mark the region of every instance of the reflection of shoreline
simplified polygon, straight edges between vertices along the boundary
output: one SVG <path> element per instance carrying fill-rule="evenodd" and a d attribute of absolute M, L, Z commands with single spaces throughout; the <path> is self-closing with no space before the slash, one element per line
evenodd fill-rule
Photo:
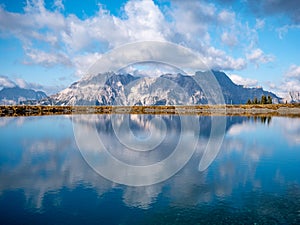
<path fill-rule="evenodd" d="M 253 117 L 248 117 L 249 121 L 253 120 L 255 122 L 259 122 L 263 124 L 268 124 L 269 126 L 270 122 L 271 124 L 272 118 L 271 116 L 251 116 Z"/>
<path fill-rule="evenodd" d="M 0 116 L 3 117 L 30 116 L 57 115 L 80 114 L 168 114 L 188 115 L 211 116 L 255 116 L 264 117 L 277 116 L 300 117 L 300 104 L 273 104 L 269 105 L 204 105 L 182 106 L 31 106 L 27 105 L 11 106 L 0 106 Z"/>
<path fill-rule="evenodd" d="M 165 182 L 150 186 L 140 187 L 132 187 L 115 184 L 99 176 L 83 161 L 75 145 L 72 130 L 64 130 L 63 135 L 58 137 L 54 135 L 24 137 L 23 133 L 33 121 L 35 128 L 37 123 L 44 126 L 50 123 L 45 123 L 45 117 L 39 118 L 25 118 L 22 125 L 15 133 L 23 134 L 10 145 L 19 144 L 23 147 L 18 163 L 10 151 L 3 151 L 3 158 L 8 160 L 0 163 L 0 196 L 5 196 L 6 190 L 23 190 L 27 203 L 30 207 L 39 208 L 43 207 L 45 196 L 50 193 L 58 193 L 65 188 L 72 191 L 78 187 L 89 187 L 96 191 L 99 197 L 118 189 L 122 189 L 122 200 L 129 207 L 149 208 L 161 196 L 170 200 L 170 204 L 174 206 L 186 206 L 212 202 L 219 199 L 224 199 L 236 193 L 239 188 L 245 191 L 262 191 L 272 193 L 272 189 L 278 194 L 278 190 L 292 182 L 298 188 L 299 180 L 297 173 L 293 175 L 280 164 L 271 163 L 273 173 L 266 174 L 258 172 L 266 158 L 273 159 L 273 148 L 254 135 L 256 131 L 269 129 L 276 134 L 282 134 L 287 143 L 297 147 L 299 143 L 299 135 L 300 121 L 296 119 L 276 118 L 271 122 L 270 127 L 237 117 L 228 119 L 226 137 L 221 150 L 211 169 L 201 173 L 197 170 L 199 162 L 207 142 L 207 135 L 201 135 L 195 154 L 186 166 L 173 177 Z M 88 127 L 98 120 L 98 132 L 104 129 L 106 135 L 105 139 L 112 148 L 116 147 L 115 140 L 111 138 L 108 121 L 111 115 L 103 116 L 102 121 L 97 118 L 75 116 L 78 120 L 74 121 Z M 132 115 L 132 128 L 137 132 L 143 128 L 149 126 L 149 118 L 142 115 Z M 51 127 L 51 134 L 55 134 L 62 126 L 71 123 L 67 116 L 65 120 L 60 121 L 61 125 L 56 122 Z M 123 158 L 127 156 L 127 160 L 136 161 L 135 155 L 130 155 L 128 151 L 114 152 L 128 155 L 117 155 Z M 202 132 L 210 129 L 210 121 L 200 121 Z M 160 151 L 153 155 L 153 160 L 160 159 L 164 152 Z M 179 133 L 175 121 L 167 127 Z M 12 120 L 13 124 L 17 124 L 17 120 Z M 291 149 L 285 153 L 291 155 Z M 170 120 L 177 120 L 173 116 Z M 294 161 L 298 159 L 295 154 Z"/>

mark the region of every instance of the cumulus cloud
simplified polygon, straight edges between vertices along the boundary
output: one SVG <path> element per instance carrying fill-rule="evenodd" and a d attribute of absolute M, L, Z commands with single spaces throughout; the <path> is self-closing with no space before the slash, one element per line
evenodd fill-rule
<path fill-rule="evenodd" d="M 38 64 L 47 67 L 59 65 L 74 67 L 80 76 L 86 68 L 87 59 L 97 58 L 100 54 L 126 43 L 149 40 L 154 41 L 171 41 L 193 49 L 204 57 L 210 67 L 225 69 L 241 69 L 245 67 L 245 60 L 232 58 L 225 52 L 212 46 L 210 42 L 210 33 L 209 26 L 215 26 L 225 30 L 233 27 L 237 24 L 235 13 L 227 10 L 219 10 L 214 4 L 196 1 L 172 1 L 166 12 L 161 9 L 151 0 L 134 1 L 129 0 L 121 10 L 122 17 L 113 16 L 110 12 L 100 5 L 95 15 L 82 19 L 73 14 L 66 15 L 62 12 L 64 8 L 63 1 L 59 0 L 54 1 L 52 9 L 46 8 L 42 0 L 28 1 L 22 13 L 15 13 L 7 11 L 0 6 L 0 35 L 8 37 L 13 36 L 22 41 L 24 52 L 26 56 L 24 63 L 31 64 Z M 223 31 L 222 41 L 229 46 L 235 46 L 238 41 L 237 37 Z"/>
<path fill-rule="evenodd" d="M 264 28 L 265 24 L 265 20 L 263 19 L 256 19 L 255 29 L 260 29 Z"/>
<path fill-rule="evenodd" d="M 284 98 L 284 101 L 290 101 L 293 95 L 298 95 L 299 92 L 300 94 L 300 66 L 293 64 L 286 70 L 286 71 L 279 85 L 273 84 L 275 83 L 270 83 L 269 86 L 275 92 L 281 97 Z"/>
<path fill-rule="evenodd" d="M 29 89 L 40 90 L 44 87 L 43 86 L 35 83 L 29 83 L 24 80 L 25 79 L 20 78 L 16 78 L 13 80 L 9 78 L 6 76 L 1 76 L 0 74 L 0 90 L 4 88 L 8 88 L 17 87 Z"/>
<path fill-rule="evenodd" d="M 60 85 L 51 86 L 47 85 L 43 85 L 33 82 L 28 82 L 21 78 L 19 78 L 11 79 L 6 76 L 0 75 L 0 90 L 4 89 L 2 88 L 7 88 L 18 87 L 26 89 L 30 89 L 38 91 L 43 91 L 47 93 L 48 94 L 52 94 L 56 93 L 62 89 L 62 88 L 66 88 L 64 86 Z"/>
<path fill-rule="evenodd" d="M 229 74 L 230 79 L 235 83 L 239 85 L 242 85 L 248 87 L 254 87 L 258 85 L 258 81 L 254 79 L 246 78 L 240 76 L 235 74 L 231 74 L 230 76 Z"/>
<path fill-rule="evenodd" d="M 237 36 L 231 33 L 225 32 L 224 32 L 221 37 L 222 42 L 225 44 L 229 46 L 233 46 L 237 45 L 238 41 L 237 37 L 235 37 Z"/>
<path fill-rule="evenodd" d="M 14 35 L 22 40 L 26 42 L 31 42 L 32 39 L 36 39 L 54 44 L 56 43 L 56 36 L 50 32 L 53 31 L 58 31 L 65 27 L 65 21 L 63 15 L 56 11 L 52 12 L 45 9 L 43 1 L 36 1 L 32 2 L 27 0 L 27 4 L 24 9 L 24 14 L 8 12 L 4 8 L 0 6 L 0 28 L 2 35 L 6 33 L 10 33 Z M 46 35 L 42 34 L 37 31 L 40 29 L 46 29 L 49 33 L 46 32 Z"/>
<path fill-rule="evenodd" d="M 171 2 L 173 7 L 169 10 L 172 17 L 175 22 L 176 31 L 187 39 L 196 39 L 193 34 L 198 34 L 203 40 L 203 37 L 209 36 L 207 29 L 207 25 L 215 20 L 216 9 L 214 5 L 205 3 L 200 1 L 180 1 L 176 0 Z"/>
<path fill-rule="evenodd" d="M 255 64 L 257 67 L 261 64 L 263 64 L 271 62 L 275 60 L 275 58 L 274 56 L 269 54 L 265 54 L 261 49 L 257 48 L 253 50 L 250 53 L 246 54 L 247 59 L 251 62 Z"/>
<path fill-rule="evenodd" d="M 283 39 L 286 33 L 290 30 L 296 29 L 300 29 L 300 25 L 296 25 L 292 24 L 293 25 L 285 25 L 276 29 L 277 32 L 280 39 Z"/>
<path fill-rule="evenodd" d="M 292 93 L 296 93 L 296 94 L 300 92 L 300 66 L 294 65 L 293 63 L 287 70 L 284 75 L 283 80 L 279 86 L 278 85 L 277 89 L 281 96 L 286 98 L 289 99 L 290 99 L 291 92 Z"/>
<path fill-rule="evenodd" d="M 61 64 L 66 66 L 70 66 L 73 64 L 72 63 L 66 54 L 61 52 L 46 52 L 41 50 L 29 48 L 25 48 L 25 53 L 28 57 L 29 59 L 28 61 L 24 61 L 25 64 L 40 64 L 46 67 L 50 67 L 54 65 Z"/>
<path fill-rule="evenodd" d="M 209 55 L 203 59 L 207 66 L 218 70 L 239 70 L 244 69 L 247 65 L 246 60 L 242 58 L 239 58 L 235 59 L 227 55 L 224 51 L 217 49 L 213 47 L 210 47 L 206 49 L 206 51 L 205 55 Z"/>
<path fill-rule="evenodd" d="M 283 81 L 280 86 L 279 88 L 282 92 L 285 91 L 285 93 L 290 92 L 300 92 L 300 67 L 294 64 L 290 66 L 285 73 Z"/>
<path fill-rule="evenodd" d="M 282 88 L 285 92 L 300 91 L 300 82 L 296 80 L 290 79 L 285 79 L 282 84 L 281 86 L 281 90 Z"/>
<path fill-rule="evenodd" d="M 29 86 L 29 85 L 24 79 L 20 78 L 16 78 L 15 81 L 16 85 L 20 87 L 21 88 L 28 88 Z"/>
<path fill-rule="evenodd" d="M 15 82 L 14 82 L 11 80 L 6 76 L 4 76 L 0 75 L 0 90 L 4 88 L 9 88 L 14 87 L 16 86 Z"/>
<path fill-rule="evenodd" d="M 291 65 L 286 73 L 286 77 L 291 78 L 293 78 L 299 81 L 300 81 L 300 66 L 298 66 L 294 64 L 292 65 Z"/>
<path fill-rule="evenodd" d="M 167 64 L 161 63 L 147 62 L 145 63 L 138 63 L 131 65 L 128 66 L 120 70 L 119 72 L 124 73 L 129 73 L 136 76 L 156 77 L 160 76 L 164 74 L 170 73 L 175 74 L 180 73 L 184 74 L 184 71 L 181 70 L 173 66 Z"/>
<path fill-rule="evenodd" d="M 45 8 L 43 1 L 28 1 L 23 13 L 13 13 L 5 11 L 4 8 L 0 8 L 0 28 L 1 34 L 6 36 L 11 35 L 15 36 L 23 42 L 23 47 L 27 58 L 24 62 L 30 64 L 39 64 L 47 67 L 59 64 L 66 66 L 72 65 L 79 70 L 83 70 L 82 66 L 78 68 L 82 63 L 78 63 L 78 58 L 83 57 L 87 55 L 86 50 L 90 54 L 95 51 L 102 52 L 125 43 L 141 40 L 165 40 L 164 36 L 167 32 L 168 28 L 164 24 L 164 16 L 157 6 L 151 1 L 130 1 L 125 5 L 124 10 L 125 18 L 122 19 L 114 16 L 100 6 L 98 12 L 92 17 L 84 19 L 80 19 L 73 14 L 66 16 L 58 11 L 51 11 Z M 64 8 L 61 1 L 55 1 L 55 5 L 61 9 Z M 40 45 L 47 45 L 47 51 L 40 48 Z"/>
<path fill-rule="evenodd" d="M 167 33 L 168 27 L 164 23 L 164 16 L 156 5 L 151 1 L 129 1 L 124 8 L 124 18 L 116 17 L 110 14 L 110 12 L 100 7 L 96 15 L 92 17 L 83 20 L 78 18 L 74 15 L 70 15 L 65 19 L 67 28 L 68 29 L 62 30 L 62 40 L 67 46 L 70 51 L 90 50 L 99 44 L 103 47 L 107 48 L 111 47 L 111 48 L 130 42 L 142 40 L 165 40 L 165 34 Z"/>
<path fill-rule="evenodd" d="M 76 74 L 76 75 L 80 77 L 81 76 L 85 75 L 91 66 L 93 66 L 94 63 L 98 63 L 97 62 L 102 56 L 101 54 L 97 53 L 89 53 L 80 55 L 74 57 L 73 62 L 73 63 L 77 69 Z"/>
<path fill-rule="evenodd" d="M 211 39 L 211 27 L 213 27 L 217 30 L 221 30 L 230 31 L 234 30 L 234 27 L 238 27 L 241 28 L 236 19 L 236 16 L 234 12 L 227 10 L 219 10 L 214 4 L 208 3 L 204 1 L 194 1 L 190 0 L 186 1 L 180 1 L 176 0 L 171 2 L 170 14 L 173 21 L 174 27 L 171 34 L 171 40 L 177 43 L 183 43 L 187 46 L 197 50 L 201 53 L 205 52 L 206 48 L 211 47 L 210 43 Z M 234 37 L 234 42 L 238 42 L 237 37 Z"/>
<path fill-rule="evenodd" d="M 129 1 L 125 6 L 125 12 L 128 18 L 127 20 L 124 20 L 125 24 L 123 25 L 127 28 L 128 34 L 133 36 L 134 40 L 148 39 L 149 40 L 165 40 L 165 36 L 166 36 L 168 32 L 168 28 L 164 16 L 160 10 L 157 5 L 155 5 L 153 1 L 147 1 Z"/>
<path fill-rule="evenodd" d="M 216 70 L 225 69 L 229 70 L 233 68 L 240 69 L 244 68 L 246 64 L 245 60 L 241 58 L 235 59 L 227 56 L 225 52 L 211 47 L 206 50 L 210 57 L 204 57 L 203 54 L 198 54 L 195 52 L 176 44 L 161 42 L 153 42 L 149 41 L 147 42 L 138 42 L 122 46 L 111 51 L 107 54 L 102 55 L 101 60 L 89 69 L 89 74 L 98 74 L 99 72 L 116 71 L 129 65 L 138 62 L 152 61 L 166 63 L 177 67 L 189 74 L 192 74 L 196 71 L 212 68 Z"/>
<path fill-rule="evenodd" d="M 62 0 L 55 0 L 54 3 L 54 4 L 57 8 L 58 9 L 60 10 L 64 10 L 64 6 L 62 2 Z"/>
<path fill-rule="evenodd" d="M 235 23 L 235 13 L 233 12 L 228 11 L 224 10 L 222 11 L 218 14 L 218 20 L 220 23 L 224 23 L 225 24 L 230 25 Z"/>

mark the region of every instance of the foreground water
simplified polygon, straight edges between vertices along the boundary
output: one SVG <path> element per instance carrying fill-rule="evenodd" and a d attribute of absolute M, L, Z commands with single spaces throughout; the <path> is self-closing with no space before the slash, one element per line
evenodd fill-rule
<path fill-rule="evenodd" d="M 197 117 L 135 115 L 79 115 L 77 116 L 59 116 L 0 118 L 0 224 L 300 224 L 300 119 L 293 118 Z M 170 165 L 164 164 L 159 170 L 159 175 L 152 173 L 152 169 L 136 172 L 111 164 L 105 152 L 127 165 L 138 166 L 152 165 L 169 158 L 176 151 L 180 153 Z M 96 130 L 99 140 L 92 136 Z M 108 171 L 103 171 L 104 166 Z"/>

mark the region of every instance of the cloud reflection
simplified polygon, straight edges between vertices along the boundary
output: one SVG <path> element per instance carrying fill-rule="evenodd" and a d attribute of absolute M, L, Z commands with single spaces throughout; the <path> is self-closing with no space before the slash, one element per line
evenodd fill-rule
<path fill-rule="evenodd" d="M 268 163 L 278 160 L 275 149 L 276 143 L 272 144 L 263 141 L 252 133 L 267 129 L 275 134 L 279 133 L 278 128 L 283 131 L 282 141 L 299 146 L 300 121 L 286 118 L 273 119 L 269 127 L 261 124 L 256 124 L 246 119 L 228 120 L 228 132 L 222 145 L 221 150 L 216 159 L 208 169 L 202 172 L 198 172 L 198 165 L 208 141 L 209 119 L 200 118 L 201 122 L 201 127 L 206 128 L 201 130 L 196 150 L 188 164 L 174 176 L 167 181 L 153 185 L 141 187 L 131 187 L 117 184 L 104 179 L 92 170 L 85 162 L 76 146 L 72 131 L 66 125 L 62 136 L 48 135 L 44 137 L 35 136 L 23 138 L 21 134 L 11 146 L 16 149 L 21 147 L 20 157 L 16 158 L 8 152 L 1 152 L 0 171 L 0 194 L 4 194 L 6 190 L 23 190 L 29 206 L 35 208 L 42 208 L 44 196 L 51 192 L 57 193 L 63 188 L 73 189 L 80 185 L 93 188 L 101 196 L 118 188 L 122 190 L 122 200 L 127 206 L 147 209 L 157 201 L 158 196 L 166 197 L 172 205 L 195 205 L 205 202 L 210 202 L 228 197 L 241 188 L 245 191 L 256 190 L 270 191 L 278 186 L 283 188 L 286 183 L 293 181 L 298 186 L 300 182 L 299 177 L 282 168 L 282 164 Z M 142 163 L 153 163 L 171 154 L 167 147 L 177 144 L 177 136 L 180 131 L 178 122 L 176 117 L 169 116 L 166 124 L 168 128 L 168 138 L 160 151 L 142 152 L 130 152 L 115 139 L 108 114 L 95 116 L 78 117 L 74 120 L 81 125 L 83 132 L 96 122 L 100 134 L 104 135 L 105 145 L 118 157 L 129 162 Z M 131 122 L 132 131 L 136 133 L 145 132 L 149 126 L 149 116 L 134 115 Z M 66 117 L 59 122 L 70 125 L 70 119 Z M 270 166 L 268 171 L 262 172 L 262 164 Z M 17 133 L 27 132 L 22 127 L 15 132 Z M 253 134 L 249 139 L 242 135 L 249 133 Z M 8 120 L 10 124 L 17 124 L 17 121 Z M 61 200 L 57 198 L 54 203 L 59 205 Z M 42 125 L 43 118 L 36 118 Z M 26 124 L 29 120 L 25 119 L 22 123 Z M 93 147 L 95 143 L 88 143 Z M 186 144 L 186 148 L 192 147 Z M 292 154 L 290 150 L 287 154 Z M 295 157 L 295 161 L 300 159 Z"/>

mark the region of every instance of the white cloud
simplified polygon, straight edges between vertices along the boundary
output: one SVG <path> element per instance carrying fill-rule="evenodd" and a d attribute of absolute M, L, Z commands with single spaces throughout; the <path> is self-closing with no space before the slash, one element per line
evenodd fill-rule
<path fill-rule="evenodd" d="M 261 49 L 257 48 L 253 50 L 248 54 L 246 54 L 247 59 L 251 62 L 255 64 L 257 67 L 261 64 L 263 64 L 271 62 L 275 60 L 275 58 L 274 56 L 269 54 L 265 54 Z"/>
<path fill-rule="evenodd" d="M 20 87 L 21 88 L 28 88 L 29 85 L 28 84 L 24 79 L 20 78 L 16 78 L 15 81 L 16 85 Z"/>
<path fill-rule="evenodd" d="M 28 26 L 33 27 L 31 26 L 36 26 L 36 28 L 50 28 L 51 30 L 58 31 L 65 27 L 65 21 L 64 17 L 60 12 L 56 11 L 50 11 L 46 9 L 44 5 L 44 1 L 42 0 L 31 1 L 29 0 L 24 8 L 25 14 L 23 14 L 22 18 L 29 18 L 26 22 Z"/>
<path fill-rule="evenodd" d="M 230 74 L 232 75 L 228 75 L 233 82 L 239 85 L 242 85 L 246 87 L 254 87 L 258 85 L 258 81 L 254 79 L 246 78 L 240 76 L 235 74 Z"/>
<path fill-rule="evenodd" d="M 184 73 L 184 71 L 182 71 L 179 69 L 170 65 L 162 63 L 154 63 L 148 62 L 146 63 L 137 63 L 124 68 L 120 70 L 120 72 L 125 73 L 129 73 L 136 76 L 156 77 L 160 76 L 164 74 L 170 73 L 175 74 L 180 73 Z"/>
<path fill-rule="evenodd" d="M 0 30 L 5 31 L 2 33 L 10 33 L 14 35 L 27 43 L 31 43 L 31 39 L 39 39 L 47 42 L 49 39 L 42 36 L 41 37 L 42 33 L 39 33 L 39 29 L 45 29 L 49 31 L 49 32 L 53 31 L 57 32 L 64 28 L 65 22 L 63 15 L 56 11 L 52 12 L 45 9 L 43 1 L 36 1 L 32 2 L 27 0 L 27 4 L 24 9 L 25 13 L 24 14 L 18 13 L 12 13 L 7 11 L 0 6 Z M 54 41 L 50 38 L 51 42 Z"/>
<path fill-rule="evenodd" d="M 286 92 L 295 91 L 300 91 L 300 82 L 296 80 L 290 80 L 289 79 L 285 80 L 282 84 L 281 89 L 285 90 Z"/>
<path fill-rule="evenodd" d="M 5 76 L 0 75 L 0 90 L 4 88 L 9 88 L 14 87 L 16 86 L 15 82 L 14 82 L 7 77 Z"/>
<path fill-rule="evenodd" d="M 230 33 L 226 32 L 224 32 L 221 37 L 222 42 L 225 44 L 229 46 L 233 46 L 237 45 L 238 41 L 238 40 L 235 34 Z"/>
<path fill-rule="evenodd" d="M 18 87 L 26 89 L 32 89 L 38 91 L 44 91 L 47 95 L 56 93 L 64 88 L 65 88 L 65 86 L 59 85 L 51 86 L 47 85 L 43 85 L 33 82 L 28 82 L 21 78 L 16 78 L 12 80 L 6 76 L 1 76 L 0 74 L 0 90 L 4 89 L 2 88 L 7 88 Z"/>
<path fill-rule="evenodd" d="M 77 59 L 82 57 L 93 52 L 100 52 L 112 48 L 130 42 L 144 40 L 165 40 L 165 35 L 168 34 L 168 27 L 164 23 L 165 19 L 162 13 L 156 5 L 151 1 L 130 1 L 125 5 L 124 10 L 125 20 L 114 16 L 100 6 L 98 12 L 94 16 L 84 19 L 80 19 L 73 15 L 64 16 L 58 11 L 51 12 L 45 8 L 43 1 L 29 1 L 24 9 L 25 14 L 7 12 L 2 8 L 0 8 L 0 28 L 2 35 L 12 35 L 17 37 L 23 42 L 23 46 L 27 59 L 23 61 L 29 64 L 40 64 L 44 66 L 53 66 L 60 64 L 68 66 L 73 65 L 77 70 L 77 74 L 85 68 L 80 67 L 83 63 L 78 63 Z M 47 51 L 40 47 L 39 43 L 44 43 L 48 44 Z M 61 1 L 56 1 L 55 5 L 63 10 L 63 5 Z"/>
<path fill-rule="evenodd" d="M 222 23 L 227 24 L 225 25 L 230 25 L 235 23 L 235 13 L 233 12 L 231 12 L 224 10 L 223 11 L 219 13 L 218 18 L 218 20 Z"/>
<path fill-rule="evenodd" d="M 151 0 L 143 0 L 139 1 L 129 0 L 121 10 L 122 17 L 116 17 L 99 5 L 99 9 L 95 15 L 82 19 L 73 14 L 63 15 L 64 8 L 63 1 L 57 0 L 53 3 L 54 10 L 47 9 L 42 0 L 28 1 L 23 13 L 11 13 L 0 7 L 0 31 L 2 36 L 13 36 L 22 41 L 26 58 L 24 62 L 28 64 L 37 64 L 47 67 L 61 65 L 74 67 L 77 74 L 83 74 L 88 67 L 86 63 L 92 63 L 104 52 L 124 44 L 139 41 L 151 40 L 174 42 L 190 48 L 199 53 L 208 66 L 214 69 L 233 70 L 238 70 L 246 68 L 246 62 L 244 58 L 232 58 L 224 51 L 213 46 L 210 42 L 211 27 L 218 27 L 222 35 L 221 40 L 228 46 L 237 46 L 242 32 L 237 31 L 244 28 L 236 19 L 235 13 L 227 10 L 220 11 L 214 4 L 196 1 L 172 1 L 170 6 L 164 12 Z M 262 55 L 257 59 L 251 54 L 250 59 L 256 63 L 260 61 L 266 62 L 271 60 L 270 56 Z"/>
<path fill-rule="evenodd" d="M 100 6 L 98 13 L 93 17 L 88 18 L 84 20 L 79 19 L 75 15 L 71 15 L 66 18 L 66 23 L 67 29 L 62 31 L 62 37 L 70 51 L 79 51 L 84 50 L 92 46 L 95 42 L 101 45 L 105 44 L 111 48 L 130 42 L 144 40 L 158 40 L 160 41 L 165 40 L 165 36 L 168 32 L 168 27 L 164 24 L 165 19 L 158 7 L 151 1 L 129 1 L 124 8 L 124 19 L 121 19 L 110 14 L 109 11 L 105 10 Z"/>
<path fill-rule="evenodd" d="M 263 29 L 265 25 L 265 20 L 263 19 L 256 19 L 255 29 Z"/>
<path fill-rule="evenodd" d="M 30 61 L 24 61 L 25 64 L 30 64 L 32 63 L 41 64 L 46 67 L 52 66 L 54 65 L 61 64 L 66 66 L 70 66 L 73 64 L 72 63 L 69 58 L 65 53 L 59 52 L 46 52 L 41 50 L 29 48 L 25 48 L 25 54 L 29 57 Z"/>
<path fill-rule="evenodd" d="M 284 76 L 284 79 L 281 84 L 279 88 L 280 91 L 287 94 L 289 92 L 300 92 L 300 67 L 294 64 L 289 67 Z"/>
<path fill-rule="evenodd" d="M 58 8 L 56 9 L 63 10 L 64 10 L 64 6 L 62 2 L 62 0 L 55 0 L 54 2 L 54 6 Z"/>
<path fill-rule="evenodd" d="M 208 23 L 215 21 L 216 7 L 211 4 L 207 4 L 201 1 L 172 1 L 173 6 L 170 10 L 171 15 L 175 23 L 175 28 L 176 32 L 182 35 L 188 40 L 192 39 L 196 39 L 194 35 L 197 34 L 197 36 L 202 38 L 208 35 L 207 28 Z"/>
<path fill-rule="evenodd" d="M 285 100 L 291 100 L 291 95 L 295 94 L 300 93 L 300 66 L 295 65 L 291 65 L 288 69 L 284 75 L 283 79 L 281 83 L 276 89 L 278 92 L 280 96 L 285 98 Z"/>
<path fill-rule="evenodd" d="M 239 58 L 235 59 L 227 55 L 224 51 L 217 49 L 213 47 L 209 47 L 206 51 L 207 51 L 205 55 L 208 55 L 208 57 L 204 57 L 204 61 L 208 67 L 221 70 L 240 70 L 245 68 L 247 64 L 245 60 L 243 58 Z"/>
<path fill-rule="evenodd" d="M 76 75 L 79 77 L 81 77 L 85 75 L 91 66 L 96 62 L 102 57 L 102 55 L 98 53 L 91 53 L 89 54 L 79 55 L 75 57 L 74 56 L 73 62 L 76 68 L 77 68 Z"/>
<path fill-rule="evenodd" d="M 125 12 L 128 17 L 127 21 L 125 20 L 128 33 L 131 36 L 136 40 L 165 40 L 165 36 L 168 32 L 168 28 L 165 23 L 165 18 L 159 8 L 155 5 L 153 1 L 145 0 L 143 1 L 129 1 L 125 6 Z"/>
<path fill-rule="evenodd" d="M 284 98 L 284 102 L 287 101 L 289 102 L 291 99 L 291 95 L 297 94 L 300 93 L 300 66 L 298 66 L 294 64 L 292 64 L 286 71 L 279 85 L 275 85 L 274 83 L 270 83 L 269 86 L 277 95 L 283 98 Z"/>
<path fill-rule="evenodd" d="M 300 66 L 295 65 L 291 65 L 285 75 L 286 75 L 286 77 L 297 79 L 299 82 L 300 80 Z"/>
<path fill-rule="evenodd" d="M 40 84 L 32 82 L 28 82 L 21 78 L 15 78 L 14 81 L 16 85 L 17 86 L 21 88 L 27 89 L 31 89 L 39 91 L 40 90 L 44 91 L 48 91 L 54 88 L 55 87 L 49 86 L 44 86 Z"/>
<path fill-rule="evenodd" d="M 294 29 L 300 29 L 300 25 L 284 25 L 284 26 L 277 28 L 276 31 L 277 32 L 280 39 L 283 39 L 286 34 L 286 32 L 287 34 L 289 30 Z"/>

